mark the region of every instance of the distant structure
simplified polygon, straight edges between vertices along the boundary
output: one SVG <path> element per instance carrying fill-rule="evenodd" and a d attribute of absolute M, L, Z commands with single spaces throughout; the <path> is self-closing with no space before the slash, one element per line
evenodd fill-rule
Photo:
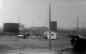
<path fill-rule="evenodd" d="M 3 32 L 10 33 L 19 33 L 19 23 L 4 23 L 3 28 Z"/>
<path fill-rule="evenodd" d="M 58 31 L 57 30 L 57 21 L 51 21 L 50 24 L 50 30 L 54 32 Z"/>
<path fill-rule="evenodd" d="M 57 21 L 50 21 L 50 32 L 49 34 L 49 30 L 45 32 L 44 33 L 45 36 L 47 36 L 47 39 L 57 39 Z M 50 36 L 51 36 L 51 37 L 50 38 Z"/>
<path fill-rule="evenodd" d="M 57 40 L 57 33 L 55 32 L 51 32 L 51 39 L 55 40 L 56 38 Z M 45 32 L 44 31 L 44 35 L 48 38 L 46 39 L 50 39 L 49 35 L 50 37 L 49 31 Z"/>
<path fill-rule="evenodd" d="M 25 32 L 24 31 L 25 28 L 23 24 L 19 24 L 19 29 L 21 32 Z"/>

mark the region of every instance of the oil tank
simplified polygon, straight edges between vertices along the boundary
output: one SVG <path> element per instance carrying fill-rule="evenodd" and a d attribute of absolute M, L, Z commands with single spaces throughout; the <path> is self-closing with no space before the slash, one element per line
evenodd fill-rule
<path fill-rule="evenodd" d="M 4 23 L 3 28 L 3 32 L 15 33 L 19 33 L 19 23 Z"/>

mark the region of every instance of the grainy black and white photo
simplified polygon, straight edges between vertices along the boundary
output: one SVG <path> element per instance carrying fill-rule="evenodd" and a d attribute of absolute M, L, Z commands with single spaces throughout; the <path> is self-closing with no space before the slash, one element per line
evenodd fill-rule
<path fill-rule="evenodd" d="M 86 0 L 0 0 L 0 54 L 86 54 L 86 22 Z"/>

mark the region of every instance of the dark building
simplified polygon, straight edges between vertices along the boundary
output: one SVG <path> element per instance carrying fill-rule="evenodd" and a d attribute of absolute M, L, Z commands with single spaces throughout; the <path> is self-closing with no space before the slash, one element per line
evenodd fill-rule
<path fill-rule="evenodd" d="M 3 32 L 15 33 L 19 33 L 19 23 L 4 23 L 3 28 Z"/>
<path fill-rule="evenodd" d="M 51 31 L 57 32 L 55 31 L 57 31 L 57 21 L 51 21 L 50 23 L 50 27 Z"/>

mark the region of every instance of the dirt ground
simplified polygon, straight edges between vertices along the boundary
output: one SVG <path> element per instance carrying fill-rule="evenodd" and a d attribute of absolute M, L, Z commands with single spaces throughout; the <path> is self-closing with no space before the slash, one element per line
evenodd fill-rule
<path fill-rule="evenodd" d="M 4 51 L 4 53 L 8 51 L 9 49 L 9 51 L 16 50 L 30 49 L 37 49 L 35 50 L 40 49 L 48 49 L 49 51 L 49 40 L 41 39 L 43 40 L 39 39 L 31 38 L 26 39 L 18 38 L 15 36 L 1 36 L 0 39 L 0 52 L 3 53 Z M 52 44 L 51 45 L 52 49 L 57 49 L 64 48 L 72 45 L 70 43 L 70 38 L 61 38 L 63 39 L 53 40 L 52 39 Z"/>

